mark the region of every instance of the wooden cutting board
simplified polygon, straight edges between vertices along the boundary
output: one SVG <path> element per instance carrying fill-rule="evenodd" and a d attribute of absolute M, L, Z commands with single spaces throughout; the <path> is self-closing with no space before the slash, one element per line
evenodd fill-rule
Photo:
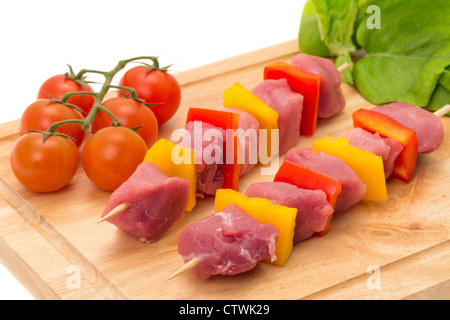
<path fill-rule="evenodd" d="M 350 210 L 335 217 L 332 231 L 323 238 L 313 238 L 296 245 L 285 267 L 261 263 L 254 270 L 235 276 L 217 276 L 203 281 L 190 272 L 166 282 L 162 281 L 182 265 L 183 261 L 176 251 L 177 238 L 182 228 L 213 213 L 213 198 L 200 200 L 192 212 L 187 213 L 156 243 L 144 244 L 108 223 L 96 223 L 105 206 L 110 194 L 97 188 L 89 181 L 80 167 L 73 181 L 65 189 L 49 194 L 40 194 L 28 191 L 15 179 L 10 168 L 9 155 L 13 144 L 18 137 L 18 120 L 0 125 L 0 175 L 4 182 L 0 186 L 0 237 L 0 260 L 24 285 L 36 298 L 45 299 L 393 299 L 450 298 L 450 199 L 448 192 L 450 185 L 450 118 L 443 118 L 446 133 L 445 140 L 440 149 L 432 153 L 419 155 L 415 177 L 409 185 L 392 179 L 387 184 L 389 199 L 384 202 L 362 202 Z M 264 66 L 275 61 L 288 61 L 298 52 L 297 40 L 291 41 L 175 75 L 182 86 L 182 101 L 180 110 L 174 118 L 161 128 L 160 137 L 169 139 L 172 131 L 183 126 L 189 107 L 219 108 L 222 104 L 222 92 L 237 81 L 249 89 L 262 81 Z M 313 137 L 302 137 L 298 144 L 309 148 L 315 139 L 325 135 L 337 135 L 352 128 L 351 113 L 358 108 L 372 108 L 371 104 L 364 100 L 353 87 L 343 84 L 347 106 L 343 112 L 331 119 L 319 121 L 317 130 Z M 257 167 L 240 181 L 241 193 L 252 183 L 258 181 L 270 181 L 273 177 L 260 175 Z"/>

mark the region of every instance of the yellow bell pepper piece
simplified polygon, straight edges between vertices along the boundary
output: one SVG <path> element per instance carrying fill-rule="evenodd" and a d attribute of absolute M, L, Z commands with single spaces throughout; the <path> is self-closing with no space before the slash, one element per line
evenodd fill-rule
<path fill-rule="evenodd" d="M 278 112 L 270 107 L 255 95 L 248 90 L 238 82 L 235 83 L 223 92 L 223 106 L 226 107 L 241 109 L 249 113 L 259 121 L 259 129 L 265 129 L 267 133 L 267 150 L 266 154 L 270 158 L 278 153 L 279 140 L 277 135 L 272 142 L 272 130 L 278 130 Z M 260 147 L 260 154 L 265 151 Z"/>
<path fill-rule="evenodd" d="M 289 257 L 293 247 L 293 241 L 295 222 L 297 213 L 297 209 L 278 205 L 275 204 L 268 199 L 262 198 L 250 198 L 231 189 L 220 189 L 216 191 L 215 204 L 215 212 L 218 212 L 224 209 L 232 203 L 237 205 L 248 214 L 253 217 L 261 223 L 272 223 L 279 231 L 275 254 L 276 254 L 277 258 L 273 263 L 280 266 L 284 265 Z"/>
<path fill-rule="evenodd" d="M 325 136 L 313 142 L 312 149 L 317 152 L 323 152 L 337 157 L 344 161 L 358 176 L 366 186 L 366 193 L 362 200 L 377 201 L 387 200 L 387 193 L 383 162 L 381 157 L 374 154 L 351 145 L 346 137 L 334 138 L 327 136 Z"/>
<path fill-rule="evenodd" d="M 194 154 L 193 149 L 173 144 L 173 143 L 165 139 L 160 139 L 156 142 L 155 142 L 145 155 L 144 160 L 155 165 L 165 174 L 170 177 L 180 177 L 190 181 L 189 202 L 186 211 L 190 211 L 196 206 L 196 188 L 197 178 L 196 167 L 194 161 Z"/>

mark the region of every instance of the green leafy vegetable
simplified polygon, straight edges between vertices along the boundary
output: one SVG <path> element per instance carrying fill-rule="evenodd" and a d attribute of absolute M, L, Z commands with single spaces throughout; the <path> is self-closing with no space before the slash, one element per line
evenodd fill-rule
<path fill-rule="evenodd" d="M 358 9 L 355 0 L 341 0 L 337 1 L 333 0 L 311 0 L 318 18 L 318 25 L 322 41 L 325 43 L 331 54 L 337 56 L 341 54 L 355 51 L 356 47 L 352 40 L 352 36 L 357 13 Z"/>
<path fill-rule="evenodd" d="M 434 110 L 450 102 L 450 22 L 450 7 L 447 0 L 424 1 L 420 0 L 347 0 L 343 1 L 309 0 L 305 6 L 299 33 L 300 51 L 321 56 L 337 56 L 336 66 L 349 61 L 353 52 L 359 48 L 364 49 L 365 56 L 354 65 L 353 75 L 349 73 L 344 75 L 344 81 L 350 84 L 354 80 L 359 91 L 366 99 L 375 104 L 381 104 L 393 101 L 402 101 Z"/>
<path fill-rule="evenodd" d="M 361 9 L 363 10 L 369 5 L 374 4 L 380 7 L 381 15 L 381 29 L 368 29 L 366 23 L 361 23 L 357 32 L 357 40 L 366 51 L 368 55 L 356 64 L 354 73 L 356 85 L 363 96 L 374 103 L 379 104 L 393 100 L 407 102 L 420 106 L 427 106 L 446 67 L 450 65 L 450 25 L 448 21 L 450 14 L 448 1 L 431 1 L 416 0 L 400 1 L 385 0 L 381 1 L 361 1 Z"/>
<path fill-rule="evenodd" d="M 312 1 L 306 1 L 303 11 L 300 25 L 300 29 L 298 38 L 300 51 L 308 54 L 313 55 L 325 57 L 330 56 L 330 52 L 327 47 L 325 43 L 321 39 L 321 37 L 318 24 L 319 24 L 314 8 Z"/>
<path fill-rule="evenodd" d="M 439 82 L 432 96 L 429 104 L 427 109 L 434 111 L 449 103 L 450 103 L 450 67 L 447 67 L 445 71 L 441 75 Z"/>

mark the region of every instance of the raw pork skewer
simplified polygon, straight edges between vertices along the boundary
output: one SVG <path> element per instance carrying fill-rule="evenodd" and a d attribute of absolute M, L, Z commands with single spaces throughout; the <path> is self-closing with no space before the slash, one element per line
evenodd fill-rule
<path fill-rule="evenodd" d="M 168 280 L 185 272 L 191 269 L 200 264 L 200 259 L 196 258 L 194 258 L 191 260 L 178 270 L 171 276 L 166 279 L 167 280 Z M 264 196 L 269 190 L 270 192 L 270 187 L 265 186 L 271 183 L 264 183 L 260 186 L 264 187 L 261 189 L 256 188 L 257 182 L 255 185 L 255 192 L 251 191 L 250 191 L 253 187 L 253 185 L 249 187 L 248 191 L 250 195 L 254 194 L 257 196 Z M 435 112 L 434 115 L 439 117 L 442 116 L 448 112 L 450 112 L 450 105 L 447 105 Z M 273 196 L 277 197 L 279 196 L 275 196 L 276 192 Z M 282 202 L 279 204 L 283 204 Z"/>
<path fill-rule="evenodd" d="M 333 74 L 342 72 L 348 69 L 349 65 L 345 64 L 337 68 L 334 67 L 334 71 L 331 67 L 328 68 L 327 62 L 317 61 L 313 60 L 316 58 L 303 55 L 298 55 L 292 59 L 291 64 L 301 67 L 303 61 L 310 61 L 311 63 L 306 65 L 312 65 L 315 62 L 317 68 L 327 69 L 327 74 Z M 99 222 L 106 221 L 104 220 L 112 219 L 118 215 L 128 211 L 130 208 L 131 204 L 125 202 L 120 204 L 112 210 L 108 212 L 108 214 L 104 213 L 103 217 Z M 448 112 L 442 108 L 435 113 L 436 116 L 441 116 Z M 327 78 L 326 73 L 316 72 L 323 78 Z M 205 185 L 205 189 L 210 190 L 207 183 L 203 185 Z M 213 186 L 213 191 L 218 187 Z M 214 182 L 215 175 L 214 174 L 212 182 Z M 279 126 L 284 129 L 284 125 Z M 314 70 L 310 70 L 308 71 L 314 72 Z M 336 79 L 339 78 L 340 80 L 340 77 L 335 77 Z M 325 81 L 322 81 L 322 86 Z M 319 99 L 324 101 L 324 98 Z M 303 68 L 305 68 L 308 69 L 308 66 Z M 327 81 L 331 83 L 333 81 Z M 334 90 L 337 92 L 340 90 Z M 208 174 L 205 175 L 208 176 Z"/>
<path fill-rule="evenodd" d="M 112 210 L 99 221 L 100 222 L 104 221 L 110 218 L 120 214 L 128 209 L 129 205 L 126 203 L 122 203 L 116 207 Z M 436 117 L 441 117 L 450 112 L 450 104 L 439 109 L 433 113 Z M 338 212 L 344 210 L 339 209 L 339 206 L 338 208 Z M 385 177 L 387 178 L 390 176 L 388 175 Z"/>
<path fill-rule="evenodd" d="M 385 178 L 387 179 L 392 175 L 394 168 L 394 163 L 399 153 L 403 150 L 403 146 L 396 140 L 388 137 L 381 137 L 378 132 L 372 133 L 360 128 L 355 128 L 342 135 L 349 140 L 350 144 L 362 149 L 378 155 L 382 157 L 385 171 Z M 413 107 L 410 105 L 401 103 L 402 110 L 401 112 L 410 116 L 416 114 L 422 118 L 422 122 L 416 119 L 409 121 L 414 125 L 410 125 L 411 129 L 416 129 L 418 139 L 424 141 L 417 150 L 420 152 L 430 152 L 437 148 L 441 143 L 443 138 L 443 128 L 441 123 L 437 120 L 427 111 L 419 111 L 418 107 Z M 450 112 L 450 105 L 446 105 L 432 114 L 438 118 Z M 397 107 L 399 103 L 391 105 L 382 106 L 391 110 L 384 111 L 383 113 L 387 114 Z M 383 107 L 376 107 L 370 110 L 376 111 Z M 401 120 L 400 114 L 397 114 L 397 118 Z M 409 123 L 405 120 L 404 126 Z M 429 119 L 429 121 L 423 121 L 423 119 Z M 429 123 L 425 127 L 425 123 Z"/>

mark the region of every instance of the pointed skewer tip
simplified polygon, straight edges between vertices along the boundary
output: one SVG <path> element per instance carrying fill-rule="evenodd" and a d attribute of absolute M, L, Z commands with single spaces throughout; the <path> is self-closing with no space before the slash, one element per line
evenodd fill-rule
<path fill-rule="evenodd" d="M 449 112 L 450 112 L 450 104 L 448 104 L 444 106 L 433 113 L 434 115 L 438 117 L 442 117 L 443 116 Z"/>
<path fill-rule="evenodd" d="M 127 210 L 130 206 L 130 204 L 128 203 L 123 203 L 117 206 L 104 216 L 98 221 L 96 222 L 99 223 L 100 223 L 110 218 L 120 214 Z"/>
<path fill-rule="evenodd" d="M 192 269 L 200 263 L 200 259 L 198 258 L 193 258 L 193 259 L 189 261 L 181 267 L 170 276 L 163 281 L 165 282 L 175 277 Z"/>
<path fill-rule="evenodd" d="M 345 63 L 343 64 L 336 69 L 341 73 L 349 69 L 350 67 L 351 66 L 347 63 Z"/>

